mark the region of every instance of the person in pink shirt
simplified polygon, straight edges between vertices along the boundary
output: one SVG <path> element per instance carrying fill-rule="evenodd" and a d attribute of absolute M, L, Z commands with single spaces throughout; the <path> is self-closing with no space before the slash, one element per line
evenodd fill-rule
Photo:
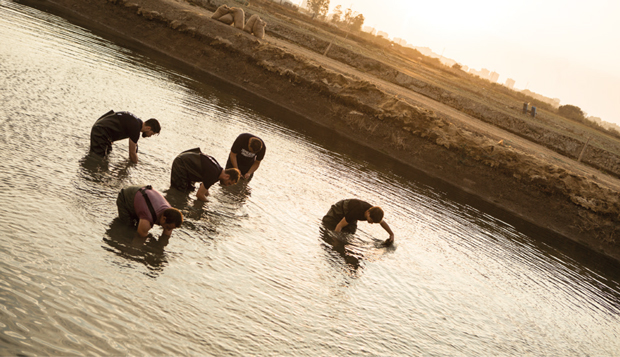
<path fill-rule="evenodd" d="M 162 226 L 163 230 L 162 235 L 166 240 L 170 237 L 172 230 L 179 227 L 183 221 L 183 215 L 179 210 L 171 206 L 161 193 L 149 186 L 141 185 L 125 187 L 120 191 L 116 201 L 119 217 L 124 222 L 137 226 L 137 233 L 139 237 L 146 238 L 151 228 L 156 224 Z"/>

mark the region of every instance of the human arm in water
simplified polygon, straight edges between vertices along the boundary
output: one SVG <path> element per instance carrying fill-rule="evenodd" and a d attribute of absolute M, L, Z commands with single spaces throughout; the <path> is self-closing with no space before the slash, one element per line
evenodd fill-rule
<path fill-rule="evenodd" d="M 339 223 L 336 226 L 334 230 L 336 232 L 341 232 L 343 228 L 347 226 L 349 223 L 347 222 L 345 217 L 343 217 Z"/>
<path fill-rule="evenodd" d="M 389 234 L 389 238 L 384 242 L 385 245 L 389 245 L 393 244 L 394 240 L 394 234 L 385 220 L 382 220 L 380 224 L 383 229 Z"/>
<path fill-rule="evenodd" d="M 249 179 L 253 173 L 257 170 L 260 165 L 261 161 L 257 160 L 256 160 L 248 171 L 242 178 Z"/>
<path fill-rule="evenodd" d="M 148 220 L 144 219 L 140 219 L 137 228 L 137 232 L 138 236 L 142 238 L 146 238 L 151 228 L 151 224 Z"/>
<path fill-rule="evenodd" d="M 164 247 L 168 245 L 170 236 L 172 231 L 173 230 L 168 231 L 168 233 L 166 233 L 166 230 L 164 230 L 158 240 L 159 245 L 162 247 Z"/>
<path fill-rule="evenodd" d="M 129 140 L 129 156 L 130 160 L 134 163 L 138 163 L 138 158 L 137 149 L 138 151 L 137 143 L 133 142 L 131 139 L 127 139 Z"/>
<path fill-rule="evenodd" d="M 199 188 L 196 194 L 197 198 L 201 201 L 206 202 L 207 200 L 208 193 L 208 189 L 205 187 L 203 183 L 201 183 Z"/>
<path fill-rule="evenodd" d="M 145 219 L 140 219 L 137 228 L 136 235 L 132 241 L 132 245 L 138 247 L 144 245 L 146 241 L 149 232 L 152 227 L 150 222 Z M 174 228 L 168 228 L 165 224 L 161 224 L 163 229 L 162 234 L 157 241 L 159 245 L 163 247 L 168 245 L 170 237 Z"/>

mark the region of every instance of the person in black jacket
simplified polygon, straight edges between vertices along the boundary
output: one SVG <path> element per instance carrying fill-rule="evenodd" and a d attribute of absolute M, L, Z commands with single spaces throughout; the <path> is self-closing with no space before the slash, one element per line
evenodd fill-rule
<path fill-rule="evenodd" d="M 364 201 L 357 199 L 346 199 L 338 202 L 331 206 L 327 214 L 323 217 L 322 222 L 326 228 L 339 232 L 347 232 L 352 234 L 356 232 L 357 226 L 357 220 L 366 221 L 371 224 L 375 223 L 379 223 L 384 230 L 389 234 L 389 238 L 385 242 L 386 245 L 391 245 L 394 241 L 394 234 L 387 223 L 383 218 L 384 214 L 383 210 L 379 206 L 374 206 Z"/>
<path fill-rule="evenodd" d="M 112 149 L 112 143 L 129 137 L 129 157 L 132 162 L 138 163 L 138 148 L 137 143 L 140 137 L 149 137 L 160 132 L 161 128 L 159 123 L 156 119 L 152 118 L 144 122 L 133 114 L 128 112 L 119 112 L 109 111 L 97 120 L 91 129 L 90 142 L 90 152 L 99 156 L 103 157 L 109 154 Z"/>
<path fill-rule="evenodd" d="M 237 183 L 240 177 L 239 169 L 231 168 L 224 170 L 214 158 L 201 152 L 200 148 L 195 148 L 183 152 L 174 159 L 171 172 L 171 187 L 181 191 L 189 192 L 193 191 L 195 182 L 201 182 L 200 186 L 196 194 L 197 198 L 201 201 L 207 201 L 208 190 L 213 184 L 219 181 L 221 186 L 229 186 Z"/>
<path fill-rule="evenodd" d="M 253 175 L 255 171 L 259 168 L 260 164 L 264 157 L 266 152 L 266 146 L 262 139 L 246 132 L 237 137 L 233 144 L 226 164 L 226 168 L 238 168 L 243 178 L 249 180 Z"/>

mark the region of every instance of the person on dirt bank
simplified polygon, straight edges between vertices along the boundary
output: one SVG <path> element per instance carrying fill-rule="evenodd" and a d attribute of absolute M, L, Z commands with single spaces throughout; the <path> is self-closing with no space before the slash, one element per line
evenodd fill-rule
<path fill-rule="evenodd" d="M 127 138 L 129 138 L 129 158 L 134 163 L 138 163 L 138 148 L 137 143 L 142 132 L 142 137 L 149 137 L 160 132 L 161 128 L 159 123 L 156 119 L 152 118 L 144 122 L 133 114 L 128 112 L 115 112 L 111 110 L 96 121 L 91 130 L 90 141 L 90 152 L 102 157 L 106 157 L 112 149 L 112 142 Z"/>
<path fill-rule="evenodd" d="M 146 238 L 151 228 L 156 224 L 162 226 L 163 231 L 160 241 L 163 237 L 167 241 L 171 234 L 173 229 L 177 228 L 183 223 L 183 215 L 179 210 L 171 206 L 161 193 L 149 186 L 141 185 L 124 187 L 119 193 L 116 201 L 119 219 L 123 222 L 130 224 L 137 227 L 137 233 L 140 238 Z"/>
<path fill-rule="evenodd" d="M 226 169 L 233 168 L 239 169 L 243 178 L 249 180 L 252 178 L 254 173 L 258 168 L 266 153 L 266 146 L 263 141 L 263 140 L 249 133 L 243 133 L 237 137 L 232 146 L 226 165 Z"/>
<path fill-rule="evenodd" d="M 241 175 L 238 169 L 234 168 L 229 168 L 224 170 L 214 158 L 201 152 L 200 148 L 195 148 L 183 152 L 174 159 L 171 172 L 171 187 L 181 191 L 189 192 L 193 191 L 195 182 L 201 182 L 200 186 L 196 194 L 197 198 L 201 201 L 207 201 L 208 189 L 219 180 L 221 186 L 229 186 L 237 183 Z"/>
<path fill-rule="evenodd" d="M 384 212 L 380 207 L 372 205 L 364 201 L 357 199 L 346 199 L 338 202 L 331 206 L 327 214 L 323 217 L 322 222 L 326 228 L 339 232 L 347 232 L 353 234 L 356 232 L 358 220 L 366 221 L 371 224 L 375 223 L 379 223 L 384 230 L 389 234 L 389 238 L 383 243 L 390 246 L 394 241 L 394 234 L 385 220 L 383 220 Z"/>

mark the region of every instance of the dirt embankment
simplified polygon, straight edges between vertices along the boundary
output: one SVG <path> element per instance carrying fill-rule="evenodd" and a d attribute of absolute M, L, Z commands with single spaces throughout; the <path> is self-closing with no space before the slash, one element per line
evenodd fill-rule
<path fill-rule="evenodd" d="M 306 48 L 312 51 L 323 54 L 332 59 L 348 65 L 361 71 L 415 92 L 456 109 L 471 116 L 498 127 L 539 144 L 573 159 L 579 158 L 585 145 L 584 141 L 548 130 L 525 119 L 518 113 L 522 110 L 519 102 L 517 106 L 511 106 L 512 115 L 494 109 L 482 101 L 477 101 L 465 97 L 455 92 L 430 83 L 417 77 L 407 70 L 400 69 L 350 49 L 329 42 L 286 26 L 277 24 L 268 28 L 267 33 Z M 580 158 L 582 162 L 616 176 L 620 178 L 620 160 L 617 155 L 606 150 L 590 145 Z M 458 71 L 454 70 L 453 76 L 458 76 Z M 504 107 L 506 103 L 502 103 L 498 105 Z"/>
<path fill-rule="evenodd" d="M 568 167 L 561 167 L 476 132 L 464 130 L 429 110 L 408 103 L 381 89 L 373 82 L 327 68 L 289 47 L 283 48 L 211 19 L 208 11 L 179 0 L 20 0 L 27 4 L 51 7 L 84 26 L 114 36 L 133 39 L 142 45 L 166 54 L 188 65 L 231 83 L 375 149 L 503 208 L 526 220 L 559 233 L 620 261 L 620 242 L 616 244 L 617 224 L 620 212 L 620 193 L 611 186 L 602 185 L 591 178 L 577 174 Z M 526 130 L 517 126 L 513 129 L 522 133 Z"/>

